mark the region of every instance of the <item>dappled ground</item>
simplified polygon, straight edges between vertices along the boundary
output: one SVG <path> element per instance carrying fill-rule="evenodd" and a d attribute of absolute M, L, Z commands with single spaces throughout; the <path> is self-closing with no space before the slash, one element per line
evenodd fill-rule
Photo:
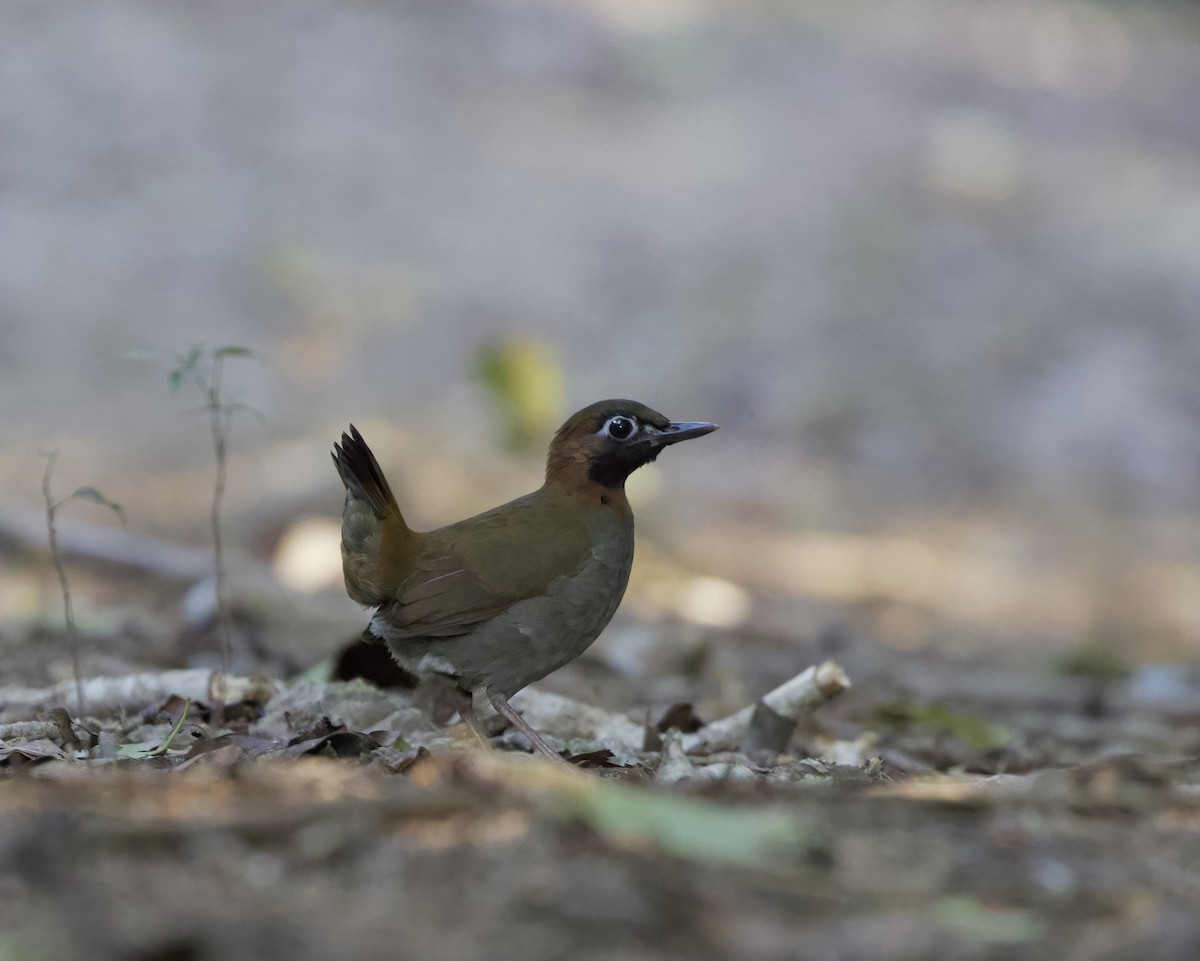
<path fill-rule="evenodd" d="M 240 619 L 234 656 L 247 678 L 213 678 L 211 631 L 176 639 L 169 631 L 86 630 L 84 671 L 106 666 L 115 677 L 85 682 L 86 713 L 77 715 L 73 682 L 63 679 L 63 638 L 42 628 L 5 636 L 6 675 L 0 694 L 0 947 L 14 958 L 183 959 L 482 958 L 1194 958 L 1199 947 L 1200 677 L 1180 667 L 1128 671 L 1097 658 L 1015 665 L 1010 655 L 895 651 L 850 622 L 811 638 L 626 618 L 595 650 L 513 703 L 573 761 L 558 768 L 525 754 L 519 735 L 499 729 L 485 753 L 461 724 L 439 729 L 412 708 L 408 692 L 322 679 L 320 668 L 284 680 L 280 656 Z M 782 753 L 740 750 L 745 721 L 722 741 L 704 740 L 724 719 L 813 665 L 833 659 L 853 685 L 812 695 Z M 125 581 L 93 562 L 78 579 L 85 593 Z M 642 650 L 638 670 L 627 669 L 629 646 Z"/>
<path fill-rule="evenodd" d="M 938 563 L 914 564 L 912 545 L 827 543 L 783 554 L 858 592 L 840 603 L 775 595 L 747 561 L 749 590 L 686 566 L 705 544 L 673 549 L 643 534 L 636 582 L 615 622 L 587 654 L 513 701 L 570 763 L 555 767 L 529 756 L 519 735 L 498 725 L 486 753 L 460 723 L 440 729 L 412 704 L 411 692 L 329 680 L 332 657 L 358 634 L 365 618 L 336 586 L 304 592 L 282 584 L 276 564 L 231 555 L 232 673 L 218 677 L 208 552 L 63 517 L 59 532 L 79 624 L 84 708 L 80 712 L 63 631 L 50 616 L 8 617 L 0 631 L 0 948 L 14 958 L 61 959 L 414 958 L 1015 958 L 1192 959 L 1200 948 L 1196 877 L 1200 859 L 1200 672 L 1183 664 L 1139 663 L 1103 639 L 998 645 L 960 619 L 964 597 L 904 605 L 874 590 L 879 584 L 937 586 Z M 59 602 L 43 532 L 23 514 L 0 516 L 6 590 L 39 592 L 45 611 Z M 859 585 L 846 557 L 859 551 L 873 574 Z"/>
<path fill-rule="evenodd" d="M 566 775 L 535 762 L 439 757 L 398 774 L 348 761 L 233 762 L 227 758 L 183 772 L 58 769 L 56 776 L 10 780 L 3 795 L 6 947 L 18 957 L 164 958 L 339 957 L 542 958 L 1192 958 L 1200 936 L 1195 915 L 1196 789 L 1180 786 L 1188 771 L 1103 765 L 1087 773 L 1019 783 L 915 786 L 864 776 L 773 784 L 714 784 L 668 791 L 634 776 Z"/>
<path fill-rule="evenodd" d="M 0 7 L 0 488 L 0 960 L 313 958 L 1188 959 L 1200 956 L 1198 810 L 1200 584 L 1197 198 L 1199 25 L 1195 4 L 918 0 L 898 5 L 643 0 L 209 4 L 201 7 L 83 0 Z M 637 396 L 673 417 L 721 422 L 712 443 L 636 475 L 639 554 L 619 617 L 589 653 L 515 702 L 573 761 L 557 770 L 524 755 L 519 737 L 498 728 L 486 755 L 461 726 L 433 728 L 401 692 L 327 681 L 327 663 L 365 620 L 336 583 L 339 487 L 326 450 L 351 419 L 366 431 L 414 524 L 431 528 L 532 489 L 548 432 L 574 407 L 611 395 Z M 230 677 L 218 684 L 207 520 L 213 480 L 206 425 L 166 383 L 173 356 L 197 342 L 255 347 L 225 385 L 264 414 L 234 421 L 226 515 L 235 632 Z M 78 708 L 38 497 L 46 448 L 60 451 L 55 490 L 93 484 L 124 506 L 126 528 L 97 505 L 71 504 L 59 523 L 80 629 L 86 703 Z M 831 660 L 852 684 L 783 726 L 737 713 Z M 536 427 L 516 438 L 504 406 L 513 393 L 533 394 Z"/>

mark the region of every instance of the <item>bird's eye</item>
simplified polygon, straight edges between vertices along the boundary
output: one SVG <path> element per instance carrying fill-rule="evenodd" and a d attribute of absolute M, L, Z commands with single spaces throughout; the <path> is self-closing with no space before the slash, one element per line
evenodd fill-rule
<path fill-rule="evenodd" d="M 636 429 L 636 422 L 631 418 L 618 415 L 609 419 L 605 426 L 605 433 L 612 438 L 619 441 L 623 441 L 632 436 Z"/>

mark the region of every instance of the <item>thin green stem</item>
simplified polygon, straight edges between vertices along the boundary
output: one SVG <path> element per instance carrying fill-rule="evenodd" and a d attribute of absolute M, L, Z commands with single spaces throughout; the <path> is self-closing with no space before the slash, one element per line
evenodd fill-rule
<path fill-rule="evenodd" d="M 84 710 L 84 698 L 77 629 L 74 618 L 71 592 L 65 568 L 58 545 L 56 522 L 57 508 L 62 505 L 54 501 L 51 491 L 51 478 L 57 458 L 57 451 L 47 455 L 47 464 L 43 477 L 42 489 L 46 506 L 46 514 L 49 546 L 52 560 L 59 582 L 63 600 L 68 650 L 71 660 L 77 703 L 77 715 L 82 717 Z"/>
<path fill-rule="evenodd" d="M 227 461 L 227 428 L 226 409 L 220 393 L 222 363 L 219 357 L 214 360 L 212 378 L 207 391 L 207 406 L 209 411 L 215 462 L 215 475 L 210 520 L 213 540 L 215 589 L 217 610 L 217 629 L 223 669 L 228 674 L 231 663 L 232 620 L 226 597 L 226 586 L 221 517 L 226 485 Z"/>
<path fill-rule="evenodd" d="M 190 698 L 186 698 L 178 719 L 167 737 L 159 747 L 148 752 L 146 756 L 148 757 L 165 754 L 170 747 L 174 739 L 181 729 L 187 717 L 192 702 Z"/>

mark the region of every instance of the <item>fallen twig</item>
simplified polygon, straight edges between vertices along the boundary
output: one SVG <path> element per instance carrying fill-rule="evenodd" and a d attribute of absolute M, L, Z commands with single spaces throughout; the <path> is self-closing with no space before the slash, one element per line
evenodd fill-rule
<path fill-rule="evenodd" d="M 785 745 L 799 717 L 814 710 L 850 686 L 849 678 L 836 662 L 829 660 L 806 670 L 762 697 L 758 702 L 724 718 L 711 722 L 697 732 L 682 735 L 683 748 L 690 754 L 705 754 L 744 747 L 754 749 L 781 750 L 782 746 L 774 746 L 783 736 Z M 763 743 L 745 743 L 752 730 Z M 760 722 L 765 713 L 777 722 L 769 726 Z M 771 729 L 769 735 L 760 735 L 767 727 Z M 760 721 L 752 726 L 757 714 Z"/>
<path fill-rule="evenodd" d="M 0 724 L 0 742 L 23 740 L 50 739 L 59 734 L 59 726 L 53 721 L 26 720 Z"/>
<path fill-rule="evenodd" d="M 695 775 L 695 767 L 685 753 L 680 740 L 681 736 L 678 730 L 670 730 L 665 734 L 661 754 L 661 760 L 656 773 L 657 780 L 662 783 L 675 783 L 688 780 Z"/>
<path fill-rule="evenodd" d="M 148 705 L 161 702 L 173 694 L 195 701 L 204 701 L 209 695 L 212 671 L 200 668 L 134 674 L 117 677 L 100 677 L 84 680 L 83 692 L 92 713 L 101 715 L 142 710 Z M 7 688 L 0 692 L 0 722 L 25 720 L 32 715 L 61 705 L 73 692 L 73 682 L 65 681 L 47 688 Z M 281 683 L 261 679 L 224 677 L 221 683 L 226 703 L 247 698 L 265 701 L 280 689 Z"/>

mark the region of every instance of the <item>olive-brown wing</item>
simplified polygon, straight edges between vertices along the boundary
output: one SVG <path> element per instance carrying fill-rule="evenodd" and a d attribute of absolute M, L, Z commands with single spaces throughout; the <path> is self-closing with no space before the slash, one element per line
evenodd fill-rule
<path fill-rule="evenodd" d="M 592 555 L 587 526 L 569 511 L 554 510 L 539 502 L 534 494 L 499 508 L 425 535 L 421 553 L 389 604 L 380 609 L 395 632 L 392 637 L 445 637 L 466 634 L 480 624 L 494 618 L 519 601 L 544 594 L 555 577 L 576 575 Z"/>

